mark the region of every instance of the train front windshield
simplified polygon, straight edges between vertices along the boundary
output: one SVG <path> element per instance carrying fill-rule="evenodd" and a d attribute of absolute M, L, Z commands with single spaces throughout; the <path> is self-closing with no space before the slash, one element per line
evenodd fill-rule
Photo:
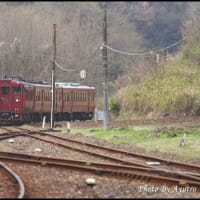
<path fill-rule="evenodd" d="M 12 89 L 13 94 L 19 94 L 23 93 L 23 87 L 21 86 L 13 86 Z"/>
<path fill-rule="evenodd" d="M 1 90 L 1 94 L 4 95 L 9 95 L 10 93 L 10 87 L 2 87 Z"/>

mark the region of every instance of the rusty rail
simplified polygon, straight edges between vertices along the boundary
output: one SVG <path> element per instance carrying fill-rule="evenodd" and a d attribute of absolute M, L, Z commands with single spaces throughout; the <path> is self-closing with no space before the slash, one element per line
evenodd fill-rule
<path fill-rule="evenodd" d="M 0 159 L 15 162 L 20 162 L 45 166 L 63 167 L 69 169 L 82 171 L 91 173 L 95 173 L 97 175 L 102 176 L 104 175 L 114 177 L 129 179 L 152 182 L 153 181 L 160 184 L 167 184 L 170 186 L 188 186 L 195 187 L 199 189 L 200 187 L 200 182 L 198 181 L 186 179 L 189 177 L 172 178 L 174 177 L 167 177 L 166 174 L 164 176 L 158 175 L 153 175 L 151 174 L 157 171 L 155 170 L 143 169 L 130 167 L 128 166 L 114 165 L 102 163 L 90 163 L 81 161 L 73 160 L 68 160 L 58 159 L 46 157 L 36 156 L 21 154 L 15 154 L 7 152 L 1 152 L 0 155 Z"/>
<path fill-rule="evenodd" d="M 0 161 L 0 165 L 13 179 L 14 177 L 14 182 L 18 184 L 19 189 L 19 193 L 17 197 L 19 199 L 25 198 L 24 197 L 25 193 L 25 189 L 24 184 L 21 178 L 11 169 L 7 166 L 1 162 Z"/>

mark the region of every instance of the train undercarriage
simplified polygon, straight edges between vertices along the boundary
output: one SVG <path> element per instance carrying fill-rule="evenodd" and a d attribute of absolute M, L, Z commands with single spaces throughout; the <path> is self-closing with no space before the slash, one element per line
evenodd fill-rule
<path fill-rule="evenodd" d="M 51 114 L 49 113 L 11 113 L 5 112 L 7 113 L 0 113 L 0 125 L 6 125 L 6 124 L 10 125 L 23 124 L 33 122 L 38 122 L 42 121 L 44 117 L 46 118 L 45 120 L 47 123 L 50 122 L 51 118 Z M 54 113 L 54 121 L 58 122 L 61 121 L 73 121 L 78 120 L 82 121 L 91 120 L 93 117 L 93 113 L 91 112 L 87 113 L 83 112 L 76 112 L 72 113 Z"/>

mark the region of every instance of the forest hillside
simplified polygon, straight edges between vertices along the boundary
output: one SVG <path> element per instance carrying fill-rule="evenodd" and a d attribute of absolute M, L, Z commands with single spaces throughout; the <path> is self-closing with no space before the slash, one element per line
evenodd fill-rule
<path fill-rule="evenodd" d="M 186 111 L 190 110 L 193 113 L 198 113 L 198 83 L 199 49 L 197 44 L 199 44 L 199 2 L 153 2 L 149 1 L 139 2 L 124 1 L 126 2 L 107 2 L 107 28 L 108 46 L 119 51 L 113 51 L 108 48 L 108 72 L 109 94 L 111 109 L 118 110 L 113 112 L 122 116 L 126 113 L 137 113 L 143 115 L 147 115 L 150 113 L 164 113 L 179 110 L 181 103 L 188 102 L 195 102 L 192 108 L 188 105 L 180 108 Z M 52 1 L 46 2 L 28 1 L 10 2 L 2 1 L 0 5 L 0 68 L 1 76 L 20 76 L 30 80 L 42 80 L 51 81 L 51 77 L 53 46 L 53 24 L 56 24 L 56 60 L 57 64 L 56 71 L 56 81 L 75 82 L 92 85 L 97 88 L 97 104 L 98 108 L 102 109 L 103 79 L 103 67 L 101 47 L 103 40 L 103 2 L 94 1 L 88 2 L 62 2 Z M 81 80 L 79 74 L 78 69 L 85 69 L 87 73 L 87 79 Z M 137 56 L 129 55 L 128 52 L 139 54 Z M 191 85 L 186 87 L 187 91 L 183 92 L 186 83 Z M 184 41 L 174 45 L 170 45 L 182 40 Z M 146 57 L 144 52 L 151 52 Z M 123 54 L 119 52 L 127 52 Z M 178 96 L 178 93 L 183 96 Z"/>

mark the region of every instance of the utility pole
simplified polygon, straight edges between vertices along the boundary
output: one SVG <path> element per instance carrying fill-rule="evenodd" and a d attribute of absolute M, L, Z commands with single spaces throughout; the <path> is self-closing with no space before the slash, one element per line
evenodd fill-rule
<path fill-rule="evenodd" d="M 56 54 L 56 24 L 53 24 L 53 34 L 54 32 L 53 39 L 53 55 L 52 70 L 52 94 L 51 109 L 51 127 L 49 128 L 53 129 L 54 125 L 54 118 L 55 102 L 55 70 Z"/>
<path fill-rule="evenodd" d="M 109 127 L 109 117 L 108 100 L 108 94 L 107 77 L 107 47 L 105 46 L 103 46 L 103 55 L 102 53 L 103 58 L 103 62 L 104 76 L 104 82 L 103 86 L 104 90 L 104 120 L 103 125 L 104 123 L 104 130 L 107 130 Z M 103 44 L 106 45 L 107 45 L 107 5 L 105 1 L 104 6 L 104 13 L 103 30 Z"/>

